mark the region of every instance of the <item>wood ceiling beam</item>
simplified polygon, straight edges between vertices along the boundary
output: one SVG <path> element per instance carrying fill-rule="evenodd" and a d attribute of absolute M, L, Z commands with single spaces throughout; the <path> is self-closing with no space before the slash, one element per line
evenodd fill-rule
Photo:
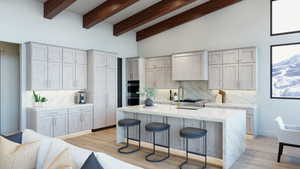
<path fill-rule="evenodd" d="M 161 0 L 161 1 L 143 10 L 118 23 L 114 25 L 114 36 L 118 36 L 129 31 L 149 22 L 153 20 L 171 12 L 184 6 L 196 1 L 197 0 Z"/>
<path fill-rule="evenodd" d="M 54 18 L 54 17 L 60 13 L 68 7 L 77 0 L 46 0 L 48 1 L 44 2 L 44 17 L 50 19 Z"/>
<path fill-rule="evenodd" d="M 83 27 L 86 28 L 90 28 L 95 25 L 101 22 L 111 16 L 117 13 L 133 4 L 137 2 L 139 0 L 106 0 L 105 2 L 101 4 L 97 7 L 89 12 L 83 16 Z"/>
<path fill-rule="evenodd" d="M 218 10 L 236 3 L 241 1 L 243 0 L 212 0 L 193 8 L 182 13 L 174 16 L 161 22 L 137 32 L 136 37 L 137 41 L 140 41 L 147 38 L 157 34 L 163 32 L 180 25 L 190 21 L 196 19 L 213 12 Z"/>

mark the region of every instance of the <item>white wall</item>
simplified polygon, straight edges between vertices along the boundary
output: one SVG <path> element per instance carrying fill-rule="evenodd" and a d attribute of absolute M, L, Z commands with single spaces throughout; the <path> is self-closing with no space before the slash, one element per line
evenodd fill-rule
<path fill-rule="evenodd" d="M 139 55 L 143 57 L 154 56 L 160 56 L 167 55 L 174 52 L 178 52 L 205 49 L 221 49 L 241 47 L 254 46 L 258 46 L 257 87 L 257 100 L 259 115 L 259 132 L 263 135 L 274 135 L 276 127 L 273 119 L 280 114 L 287 122 L 291 123 L 300 124 L 299 111 L 300 107 L 299 100 L 270 100 L 270 45 L 279 43 L 300 42 L 300 34 L 296 34 L 273 37 L 270 37 L 270 0 L 244 0 L 239 3 L 198 19 L 152 37 L 144 40 L 138 43 Z"/>
<path fill-rule="evenodd" d="M 90 29 L 86 29 L 82 28 L 82 16 L 66 11 L 66 10 L 51 20 L 43 18 L 43 4 L 38 0 L 0 0 L 0 14 L 1 18 L 0 27 L 0 41 L 10 42 L 22 44 L 21 57 L 21 80 L 22 84 L 21 86 L 22 90 L 21 105 L 21 127 L 25 128 L 26 117 L 25 108 L 27 96 L 25 91 L 26 79 L 26 52 L 24 43 L 30 41 L 38 42 L 82 49 L 92 49 L 108 51 L 117 53 L 123 57 L 137 57 L 137 44 L 135 40 L 135 32 L 130 32 L 118 37 L 113 36 L 113 26 L 105 23 L 99 24 Z"/>

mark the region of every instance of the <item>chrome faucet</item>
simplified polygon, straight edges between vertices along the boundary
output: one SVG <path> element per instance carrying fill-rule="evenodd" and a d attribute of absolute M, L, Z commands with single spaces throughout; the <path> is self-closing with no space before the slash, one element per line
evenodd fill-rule
<path fill-rule="evenodd" d="M 178 88 L 178 98 L 179 102 L 183 101 L 184 99 L 184 86 L 180 83 L 179 87 Z"/>

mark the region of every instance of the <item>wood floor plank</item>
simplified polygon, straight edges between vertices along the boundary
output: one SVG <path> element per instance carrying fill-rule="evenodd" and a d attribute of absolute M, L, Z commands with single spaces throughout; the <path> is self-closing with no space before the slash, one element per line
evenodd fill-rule
<path fill-rule="evenodd" d="M 278 144 L 274 138 L 264 137 L 257 137 L 257 138 L 246 141 L 247 145 L 246 151 L 234 165 L 231 169 L 300 169 L 300 149 L 285 147 L 284 153 L 282 157 L 282 162 L 278 164 L 276 161 L 277 155 Z M 178 169 L 179 164 L 184 161 L 184 158 L 175 156 L 171 156 L 171 158 L 163 162 L 157 163 L 151 163 L 144 160 L 144 156 L 152 150 L 143 149 L 139 152 L 127 155 L 117 153 L 117 149 L 123 145 L 116 144 L 116 130 L 113 128 L 77 137 L 67 139 L 66 141 L 77 146 L 99 152 L 103 152 L 108 154 L 114 157 L 129 163 L 142 167 L 146 169 Z M 202 165 L 197 161 L 192 161 L 192 168 L 195 168 L 194 164 Z M 208 169 L 218 169 L 221 167 L 212 166 L 208 166 Z"/>

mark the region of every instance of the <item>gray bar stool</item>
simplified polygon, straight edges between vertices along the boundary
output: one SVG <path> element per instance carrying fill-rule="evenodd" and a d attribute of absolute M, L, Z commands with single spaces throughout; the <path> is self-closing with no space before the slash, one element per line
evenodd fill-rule
<path fill-rule="evenodd" d="M 118 121 L 118 125 L 121 127 L 126 127 L 126 134 L 127 132 L 126 139 L 127 137 L 126 145 L 118 149 L 118 152 L 121 153 L 125 154 L 129 154 L 139 151 L 141 146 L 141 130 L 140 125 L 141 121 L 140 120 L 132 119 L 123 119 Z M 138 125 L 139 127 L 139 137 L 138 139 L 134 138 L 129 138 L 129 127 L 135 126 Z M 123 151 L 123 150 L 128 148 L 129 146 L 129 140 L 131 140 L 138 141 L 139 143 L 139 144 L 138 148 L 131 151 Z"/>
<path fill-rule="evenodd" d="M 182 167 L 188 163 L 188 155 L 189 153 L 198 155 L 203 156 L 205 157 L 205 161 L 203 169 L 205 169 L 207 166 L 207 130 L 198 128 L 188 127 L 180 130 L 180 136 L 185 138 L 186 140 L 186 158 L 184 162 L 179 166 L 180 168 L 181 169 L 182 169 Z M 188 140 L 190 139 L 194 139 L 203 138 L 203 137 L 205 138 L 204 143 L 204 153 L 200 153 L 192 152 L 188 150 Z"/>
<path fill-rule="evenodd" d="M 165 123 L 153 122 L 151 123 L 147 123 L 145 127 L 146 131 L 152 132 L 153 134 L 153 152 L 149 154 L 145 157 L 146 160 L 150 162 L 160 162 L 165 160 L 169 158 L 170 156 L 170 125 Z M 156 132 L 161 132 L 166 130 L 168 130 L 168 144 L 167 146 L 158 144 L 156 144 L 155 137 Z M 168 148 L 168 152 L 167 156 L 162 158 L 158 160 L 153 160 L 149 159 L 149 157 L 155 155 L 156 152 L 155 147 L 156 146 L 161 146 L 167 148 Z"/>

